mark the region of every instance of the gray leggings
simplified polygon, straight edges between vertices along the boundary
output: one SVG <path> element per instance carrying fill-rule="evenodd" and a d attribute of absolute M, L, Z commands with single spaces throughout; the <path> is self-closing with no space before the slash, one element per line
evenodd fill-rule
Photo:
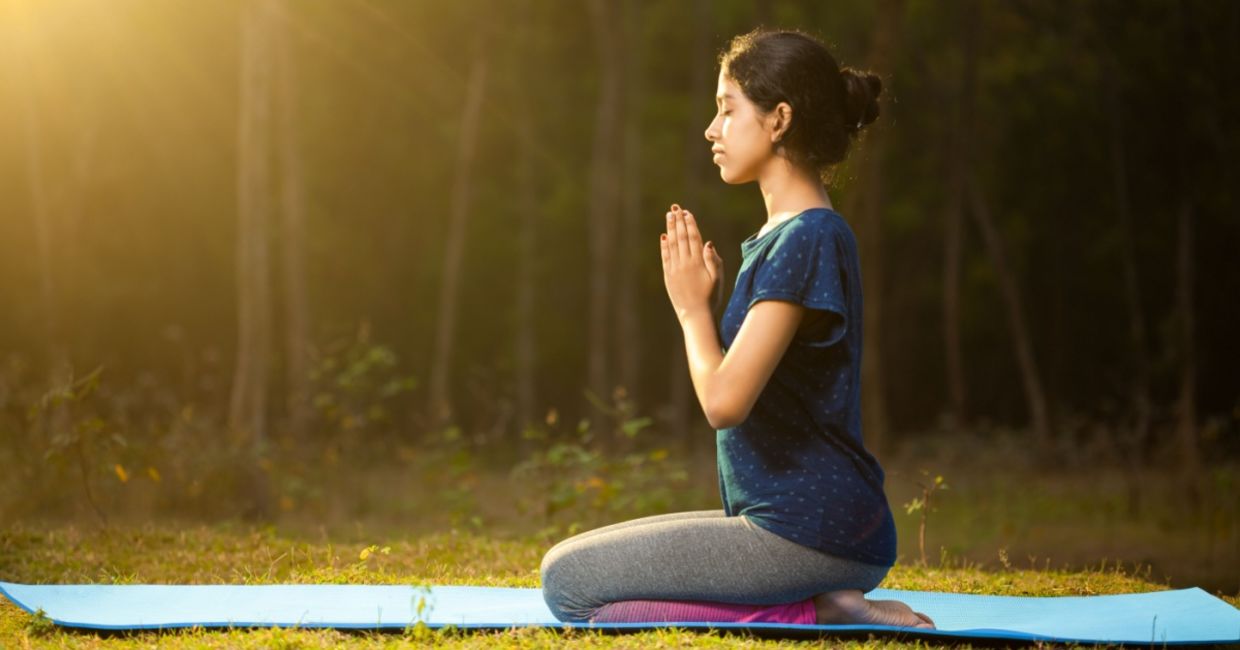
<path fill-rule="evenodd" d="M 610 602 L 638 599 L 667 600 L 696 600 L 738 604 L 771 605 L 800 601 L 824 592 L 846 589 L 870 591 L 878 586 L 891 568 L 832 556 L 794 542 L 762 528 L 743 515 L 727 517 L 722 509 L 671 513 L 635 519 L 587 531 L 561 541 L 545 553 L 540 570 L 544 598 L 552 614 L 562 622 L 588 622 L 597 609 Z"/>

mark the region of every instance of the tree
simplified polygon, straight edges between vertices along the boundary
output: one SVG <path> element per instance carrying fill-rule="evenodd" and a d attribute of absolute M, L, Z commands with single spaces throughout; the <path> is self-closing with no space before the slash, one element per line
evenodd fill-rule
<path fill-rule="evenodd" d="M 614 246 L 619 194 L 619 162 L 620 104 L 623 69 L 619 43 L 617 4 L 603 0 L 593 0 L 589 3 L 591 31 L 594 37 L 599 86 L 595 101 L 594 128 L 590 169 L 587 218 L 589 257 L 589 284 L 587 322 L 587 388 L 595 396 L 606 401 L 611 393 L 612 372 L 608 365 L 610 309 L 614 301 L 610 281 L 614 268 Z"/>
<path fill-rule="evenodd" d="M 238 121 L 238 219 L 237 240 L 238 330 L 237 360 L 229 409 L 229 429 L 240 441 L 248 441 L 254 463 L 248 468 L 252 500 L 245 514 L 266 517 L 271 511 L 269 490 L 264 469 L 259 466 L 267 446 L 267 405 L 271 326 L 268 233 L 271 208 L 271 181 L 270 164 L 272 59 L 271 44 L 273 0 L 255 0 L 243 4 L 241 13 L 240 94 Z"/>
<path fill-rule="evenodd" d="M 281 24 L 272 30 L 276 42 L 276 81 L 278 116 L 276 127 L 281 178 L 281 199 L 280 207 L 282 231 L 281 243 L 284 302 L 286 401 L 290 429 L 295 437 L 303 437 L 310 418 L 308 350 L 310 345 L 310 324 L 305 266 L 306 230 L 306 216 L 303 163 L 298 136 L 300 122 L 297 107 L 297 73 L 291 22 L 288 17 L 293 5 L 287 0 L 280 0 Z"/>
<path fill-rule="evenodd" d="M 876 128 L 866 133 L 859 163 L 860 188 L 849 196 L 847 214 L 856 215 L 858 227 L 859 254 L 865 269 L 862 275 L 864 301 L 862 370 L 863 424 L 867 445 L 877 453 L 884 447 L 888 428 L 883 367 L 882 331 L 884 298 L 883 267 L 883 239 L 882 218 L 884 201 L 883 162 L 886 141 L 883 128 Z M 878 4 L 878 17 L 866 66 L 881 75 L 892 69 L 900 42 L 900 25 L 904 9 L 903 0 L 884 0 Z"/>
<path fill-rule="evenodd" d="M 477 141 L 484 97 L 486 91 L 488 66 L 486 30 L 480 26 L 473 34 L 470 72 L 468 76 L 454 176 L 448 237 L 445 248 L 435 344 L 433 352 L 428 408 L 429 418 L 434 428 L 441 427 L 453 417 L 450 393 L 452 354 L 454 350 L 461 270 L 463 260 L 472 189 L 473 162 L 478 145 Z"/>

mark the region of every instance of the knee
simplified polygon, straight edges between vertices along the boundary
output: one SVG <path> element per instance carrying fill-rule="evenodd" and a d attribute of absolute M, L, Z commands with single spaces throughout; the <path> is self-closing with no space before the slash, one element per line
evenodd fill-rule
<path fill-rule="evenodd" d="M 561 622 L 587 622 L 594 612 L 594 607 L 590 606 L 582 597 L 583 583 L 580 572 L 575 569 L 580 564 L 572 555 L 563 548 L 553 548 L 544 555 L 540 567 L 540 576 L 543 598 L 551 613 Z"/>
<path fill-rule="evenodd" d="M 878 587 L 883 581 L 890 571 L 892 567 L 888 566 L 884 567 L 876 565 L 868 565 L 868 571 L 863 579 L 863 584 L 860 588 L 863 593 L 867 593 Z"/>

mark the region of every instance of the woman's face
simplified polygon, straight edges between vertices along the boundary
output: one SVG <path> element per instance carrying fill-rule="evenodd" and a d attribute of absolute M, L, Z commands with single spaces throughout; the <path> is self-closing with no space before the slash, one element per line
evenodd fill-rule
<path fill-rule="evenodd" d="M 721 179 L 730 184 L 741 184 L 756 180 L 761 170 L 773 156 L 772 133 L 767 120 L 763 120 L 756 106 L 745 97 L 738 85 L 721 72 L 718 81 L 716 100 L 718 111 L 705 133 L 706 139 L 712 143 L 713 162 L 720 167 Z"/>

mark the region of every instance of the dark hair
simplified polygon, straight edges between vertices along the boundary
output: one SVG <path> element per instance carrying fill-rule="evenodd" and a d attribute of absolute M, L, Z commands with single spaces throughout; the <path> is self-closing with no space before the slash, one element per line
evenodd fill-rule
<path fill-rule="evenodd" d="M 847 67 L 841 69 L 823 44 L 811 36 L 795 30 L 774 31 L 759 27 L 745 34 L 734 37 L 718 58 L 721 71 L 739 86 L 744 95 L 765 114 L 786 100 L 794 109 L 791 122 L 780 141 L 791 161 L 815 171 L 825 183 L 830 181 L 829 169 L 845 159 L 853 137 L 858 135 L 861 127 L 874 121 L 879 115 L 878 97 L 884 85 L 876 74 Z"/>

